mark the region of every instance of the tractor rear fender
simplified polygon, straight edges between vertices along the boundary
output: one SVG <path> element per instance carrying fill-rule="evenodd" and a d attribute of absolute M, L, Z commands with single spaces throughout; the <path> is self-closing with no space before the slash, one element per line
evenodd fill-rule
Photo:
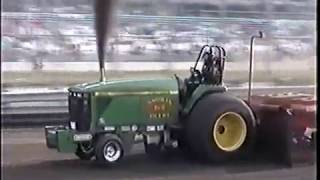
<path fill-rule="evenodd" d="M 227 92 L 227 88 L 223 86 L 218 86 L 206 85 L 202 84 L 204 85 L 199 85 L 188 99 L 185 104 L 182 110 L 182 116 L 185 117 L 189 114 L 197 102 L 204 97 L 210 94 L 217 93 Z"/>

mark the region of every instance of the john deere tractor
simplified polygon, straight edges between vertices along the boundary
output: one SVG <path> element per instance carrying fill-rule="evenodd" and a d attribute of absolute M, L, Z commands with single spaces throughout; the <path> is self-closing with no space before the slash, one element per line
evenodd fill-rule
<path fill-rule="evenodd" d="M 240 99 L 229 93 L 223 82 L 223 75 L 226 53 L 222 47 L 206 45 L 202 47 L 194 66 L 190 68 L 190 76 L 186 78 L 179 77 L 175 75 L 167 79 L 123 80 L 106 80 L 104 66 L 104 42 L 108 20 L 106 13 L 111 1 L 96 1 L 96 25 L 98 52 L 100 67 L 100 81 L 92 83 L 85 83 L 69 88 L 68 93 L 69 113 L 70 117 L 67 126 L 45 126 L 47 147 L 56 149 L 61 152 L 75 153 L 81 160 L 89 160 L 95 157 L 96 161 L 103 164 L 114 164 L 118 162 L 127 154 L 135 143 L 144 143 L 146 153 L 151 155 L 174 148 L 179 148 L 200 159 L 212 162 L 219 162 L 247 156 L 253 150 L 257 136 L 259 121 L 248 101 Z M 202 67 L 198 67 L 198 62 L 202 62 Z M 252 79 L 251 69 L 249 75 Z"/>

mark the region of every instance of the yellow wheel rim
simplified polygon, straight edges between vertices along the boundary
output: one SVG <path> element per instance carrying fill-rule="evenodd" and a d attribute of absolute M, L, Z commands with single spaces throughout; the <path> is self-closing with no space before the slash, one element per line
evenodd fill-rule
<path fill-rule="evenodd" d="M 247 133 L 247 129 L 246 124 L 243 118 L 238 113 L 232 112 L 227 112 L 218 117 L 213 129 L 213 136 L 215 144 L 222 150 L 225 151 L 229 152 L 237 150 L 244 143 Z"/>

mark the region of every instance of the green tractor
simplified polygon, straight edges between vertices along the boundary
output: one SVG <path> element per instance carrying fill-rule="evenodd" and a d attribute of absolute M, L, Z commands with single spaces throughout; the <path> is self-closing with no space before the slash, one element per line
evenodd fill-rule
<path fill-rule="evenodd" d="M 51 127 L 46 129 L 48 146 L 54 147 L 63 152 L 74 152 L 82 159 L 89 159 L 95 155 L 98 161 L 111 163 L 119 160 L 130 148 L 136 139 L 143 139 L 145 145 L 146 153 L 154 153 L 163 148 L 184 146 L 200 155 L 209 155 L 212 160 L 224 159 L 231 155 L 237 156 L 250 149 L 254 135 L 256 121 L 251 109 L 244 101 L 228 93 L 222 82 L 222 77 L 224 58 L 222 52 L 218 57 L 213 54 L 214 49 L 222 50 L 222 47 L 214 47 L 204 46 L 201 51 L 198 60 L 204 60 L 202 71 L 198 70 L 196 65 L 192 68 L 190 77 L 182 79 L 177 76 L 167 79 L 103 81 L 89 84 L 83 84 L 69 88 L 69 105 L 70 121 L 68 127 L 59 128 Z"/>
<path fill-rule="evenodd" d="M 98 53 L 100 64 L 100 82 L 86 83 L 69 88 L 68 93 L 69 113 L 70 117 L 67 126 L 45 126 L 47 147 L 56 149 L 61 152 L 75 153 L 81 160 L 91 160 L 94 156 L 97 162 L 104 164 L 115 164 L 128 154 L 134 143 L 144 143 L 146 153 L 151 155 L 174 148 L 179 148 L 200 159 L 212 162 L 219 162 L 249 156 L 256 146 L 257 132 L 260 123 L 250 103 L 250 97 L 248 101 L 240 99 L 229 93 L 223 82 L 223 75 L 226 53 L 222 47 L 204 45 L 201 50 L 195 64 L 190 70 L 190 76 L 186 78 L 181 78 L 175 75 L 167 79 L 123 80 L 110 81 L 105 78 L 103 58 L 104 39 L 107 19 L 102 7 L 108 7 L 108 1 L 97 1 L 96 10 L 96 22 Z M 251 91 L 252 67 L 250 65 L 249 78 L 249 98 Z M 255 37 L 262 37 L 262 33 L 258 36 L 252 36 L 251 48 Z M 200 61 L 204 62 L 202 68 L 197 67 Z M 250 63 L 252 65 L 252 54 Z"/>

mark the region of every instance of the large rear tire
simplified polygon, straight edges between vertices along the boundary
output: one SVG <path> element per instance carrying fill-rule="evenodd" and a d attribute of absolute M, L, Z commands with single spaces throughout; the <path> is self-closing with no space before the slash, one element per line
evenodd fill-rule
<path fill-rule="evenodd" d="M 161 145 L 155 144 L 146 144 L 145 142 L 144 146 L 145 148 L 145 153 L 150 156 L 157 156 L 161 155 L 162 151 L 161 150 Z"/>
<path fill-rule="evenodd" d="M 254 141 L 255 131 L 255 121 L 253 113 L 246 103 L 241 100 L 226 93 L 215 93 L 217 94 L 212 94 L 205 97 L 198 102 L 192 110 L 186 124 L 186 137 L 188 145 L 195 156 L 196 156 L 203 160 L 207 160 L 210 162 L 219 162 L 234 159 L 242 158 L 249 154 L 250 150 L 252 150 L 252 146 Z"/>

